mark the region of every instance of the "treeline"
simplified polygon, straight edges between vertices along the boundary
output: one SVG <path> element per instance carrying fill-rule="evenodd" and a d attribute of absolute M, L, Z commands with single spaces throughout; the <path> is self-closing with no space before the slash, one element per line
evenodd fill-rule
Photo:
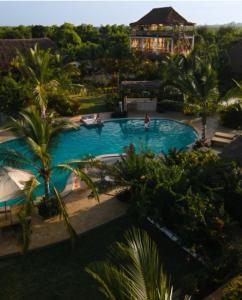
<path fill-rule="evenodd" d="M 36 25 L 32 26 L 0 27 L 0 39 L 33 38 L 49 37 L 55 44 L 55 50 L 53 54 L 58 54 L 63 65 L 73 62 L 78 62 L 79 75 L 73 78 L 74 83 L 81 84 L 85 86 L 87 92 L 95 92 L 100 89 L 108 89 L 117 88 L 119 84 L 122 80 L 159 80 L 164 83 L 166 75 L 164 71 L 164 62 L 168 57 L 160 57 L 155 60 L 130 51 L 129 42 L 129 37 L 130 27 L 122 25 L 109 25 L 97 27 L 83 24 L 78 26 L 68 23 L 58 26 L 48 26 Z M 228 51 L 235 41 L 242 39 L 242 29 L 238 27 L 228 26 L 222 26 L 218 28 L 205 26 L 201 26 L 196 28 L 195 39 L 195 47 L 190 57 L 199 57 L 206 64 L 211 64 L 212 68 L 216 71 L 219 85 L 219 92 L 221 96 L 225 95 L 228 90 L 234 86 L 233 79 L 241 81 L 241 75 L 233 74 L 230 65 Z M 28 89 L 19 72 L 12 64 L 8 70 L 0 73 L 0 86 L 1 110 L 10 115 L 24 105 L 23 99 L 26 99 L 26 92 L 28 95 Z M 176 62 L 180 61 L 179 57 L 170 60 L 169 71 L 170 78 L 175 78 L 177 74 Z M 74 110 L 68 106 L 68 114 Z M 51 64 L 50 69 L 57 67 Z M 161 91 L 160 96 L 165 92 Z"/>
<path fill-rule="evenodd" d="M 122 25 L 108 25 L 99 27 L 95 27 L 92 25 L 87 25 L 83 24 L 78 26 L 69 23 L 65 23 L 60 26 L 44 26 L 40 25 L 11 27 L 0 27 L 0 38 L 4 39 L 29 38 L 38 38 L 47 37 L 54 41 L 58 50 L 60 50 L 62 54 L 66 55 L 68 60 L 96 59 L 106 55 L 115 58 L 122 58 L 127 56 L 129 52 L 129 27 Z"/>

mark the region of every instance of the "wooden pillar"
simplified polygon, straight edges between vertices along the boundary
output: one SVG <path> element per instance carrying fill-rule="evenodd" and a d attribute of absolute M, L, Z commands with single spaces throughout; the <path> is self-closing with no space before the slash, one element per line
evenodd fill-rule
<path fill-rule="evenodd" d="M 172 37 L 171 40 L 171 47 L 170 52 L 173 53 L 174 53 L 174 41 Z"/>
<path fill-rule="evenodd" d="M 141 50 L 144 51 L 144 38 L 141 38 Z"/>
<path fill-rule="evenodd" d="M 194 47 L 194 43 L 195 39 L 194 34 L 192 38 L 192 44 L 191 49 L 192 51 Z"/>

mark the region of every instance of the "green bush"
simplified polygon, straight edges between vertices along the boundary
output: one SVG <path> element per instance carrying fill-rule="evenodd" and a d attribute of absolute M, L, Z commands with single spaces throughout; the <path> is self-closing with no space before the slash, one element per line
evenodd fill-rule
<path fill-rule="evenodd" d="M 229 300 L 242 299 L 242 276 L 237 276 L 237 277 L 230 281 L 230 283 L 226 285 L 224 289 L 223 288 L 224 295 L 222 296 L 222 300 Z"/>
<path fill-rule="evenodd" d="M 228 127 L 236 129 L 238 129 L 242 128 L 242 108 L 240 104 L 235 104 L 228 106 L 228 107 L 220 112 L 220 120 L 222 125 Z"/>
<path fill-rule="evenodd" d="M 118 107 L 118 103 L 120 99 L 119 94 L 117 93 L 113 93 L 111 94 L 107 94 L 105 99 L 104 100 L 106 107 L 108 110 L 109 111 L 113 111 Z"/>
<path fill-rule="evenodd" d="M 240 187 L 242 179 L 242 175 L 238 170 L 235 164 L 222 160 L 210 150 L 205 151 L 178 151 L 172 150 L 165 158 L 153 157 L 144 152 L 140 154 L 132 153 L 115 165 L 112 175 L 116 180 L 117 183 L 130 188 L 132 197 L 131 201 L 132 211 L 141 217 L 149 216 L 157 220 L 160 224 L 164 224 L 178 234 L 186 245 L 202 256 L 208 264 L 216 260 L 218 265 L 227 250 L 223 247 L 227 244 L 229 238 L 226 234 L 225 230 L 230 224 L 225 205 L 225 200 L 228 194 L 232 199 L 236 191 L 241 197 L 241 191 Z M 225 266 L 224 261 L 218 273 L 222 274 Z M 234 262 L 229 261 L 226 267 Z"/>
<path fill-rule="evenodd" d="M 157 106 L 157 111 L 159 112 L 170 111 L 174 111 L 183 112 L 183 103 L 181 102 L 170 100 L 164 100 L 160 102 L 159 102 Z"/>
<path fill-rule="evenodd" d="M 65 95 L 60 95 L 56 94 L 58 95 L 51 95 L 49 98 L 49 107 L 50 109 L 54 109 L 58 114 L 65 116 L 69 116 L 74 115 L 78 113 L 80 104 L 79 101 L 73 100 Z"/>

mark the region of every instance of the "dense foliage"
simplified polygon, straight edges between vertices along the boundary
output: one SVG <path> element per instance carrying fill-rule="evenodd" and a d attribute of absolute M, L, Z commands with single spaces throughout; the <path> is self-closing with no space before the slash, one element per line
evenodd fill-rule
<path fill-rule="evenodd" d="M 172 100 L 183 99 L 179 92 L 169 92 L 165 87 L 171 80 L 177 78 L 177 66 L 183 72 L 189 65 L 179 64 L 180 59 L 179 55 L 170 57 L 163 59 L 154 60 L 148 57 L 144 58 L 137 53 L 131 53 L 129 46 L 129 27 L 121 25 L 95 27 L 91 25 L 82 25 L 76 26 L 66 23 L 60 26 L 43 26 L 39 25 L 31 26 L 5 27 L 0 27 L 0 38 L 33 38 L 48 37 L 53 40 L 56 46 L 55 51 L 61 59 L 57 64 L 52 65 L 56 70 L 73 61 L 77 62 L 80 74 L 76 78 L 72 78 L 72 83 L 85 85 L 87 94 L 100 93 L 100 88 L 103 89 L 102 93 L 106 94 L 105 89 L 109 87 L 117 88 L 122 80 L 160 80 L 164 84 L 157 94 L 159 100 Z M 198 27 L 196 34 L 194 51 L 190 54 L 192 62 L 193 57 L 200 57 L 205 65 L 209 63 L 217 73 L 219 93 L 223 96 L 233 85 L 232 78 L 240 80 L 242 78 L 236 78 L 237 74 L 232 74 L 230 68 L 228 58 L 228 50 L 235 40 L 241 39 L 241 29 L 235 27 L 230 26 L 217 28 L 203 27 Z M 10 67 L 10 70 L 2 70 L 1 75 L 0 87 L 1 95 L 1 111 L 9 114 L 13 114 L 25 106 L 26 102 L 31 102 L 32 98 L 28 91 L 29 82 L 25 82 L 21 76 L 16 72 L 16 68 Z M 78 111 L 78 101 L 73 101 L 65 95 L 58 93 L 58 96 L 53 94 L 53 101 L 50 100 L 51 106 L 61 114 L 71 114 Z M 166 60 L 167 67 L 163 64 Z M 108 105 L 111 102 L 107 100 Z"/>
<path fill-rule="evenodd" d="M 242 175 L 239 168 L 233 163 L 219 159 L 213 152 L 197 150 L 186 152 L 178 152 L 173 150 L 164 158 L 155 157 L 151 154 L 143 153 L 139 154 L 131 153 L 109 171 L 118 183 L 130 188 L 130 200 L 132 211 L 142 217 L 151 217 L 159 223 L 171 229 L 181 238 L 183 243 L 202 257 L 208 268 L 207 276 L 211 275 L 214 281 L 222 279 L 228 275 L 228 271 L 237 259 L 231 246 L 230 237 L 228 233 L 233 219 L 239 221 L 241 217 L 241 212 L 236 217 L 235 212 L 240 210 L 241 206 L 242 186 Z M 241 200 L 236 202 L 235 198 Z"/>
<path fill-rule="evenodd" d="M 240 103 L 234 103 L 236 104 L 228 105 L 230 106 L 224 108 L 220 113 L 221 124 L 227 127 L 237 129 L 241 129 L 242 127 L 242 108 Z"/>

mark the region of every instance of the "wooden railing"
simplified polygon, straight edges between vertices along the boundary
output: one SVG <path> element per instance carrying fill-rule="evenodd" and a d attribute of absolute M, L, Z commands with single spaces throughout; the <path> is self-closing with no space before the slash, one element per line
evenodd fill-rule
<path fill-rule="evenodd" d="M 171 29 L 172 30 L 157 30 L 153 31 L 149 30 L 132 30 L 131 33 L 131 37 L 134 36 L 139 36 L 156 37 L 171 37 L 179 35 L 184 36 L 192 37 L 194 34 L 194 32 L 192 31 L 185 31 L 179 30 L 181 31 L 175 31 Z"/>

